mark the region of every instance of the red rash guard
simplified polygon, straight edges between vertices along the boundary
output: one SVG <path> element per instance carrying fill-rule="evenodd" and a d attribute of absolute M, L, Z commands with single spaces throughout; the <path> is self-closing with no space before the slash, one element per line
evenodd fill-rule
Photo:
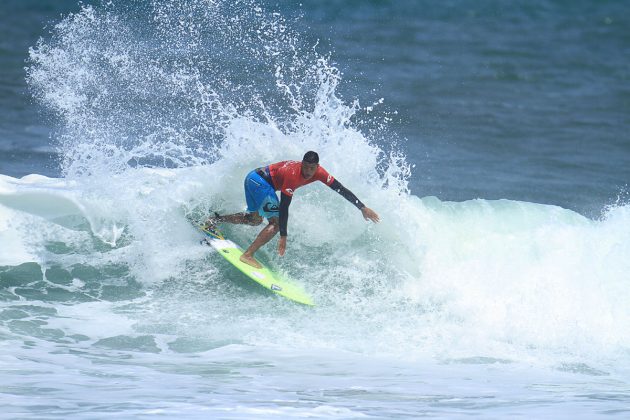
<path fill-rule="evenodd" d="M 322 166 L 318 167 L 313 177 L 307 180 L 303 177 L 301 172 L 302 162 L 294 161 L 283 161 L 269 165 L 269 172 L 275 189 L 288 196 L 292 197 L 296 189 L 304 185 L 310 184 L 315 181 L 319 181 L 329 186 L 333 183 L 334 177 L 327 172 Z"/>
<path fill-rule="evenodd" d="M 340 183 L 322 167 L 318 166 L 314 176 L 307 180 L 302 175 L 302 162 L 294 161 L 282 161 L 257 170 L 263 179 L 270 183 L 275 190 L 281 192 L 279 215 L 280 236 L 287 236 L 288 213 L 288 209 L 295 191 L 298 188 L 316 181 L 322 182 L 337 192 L 354 205 L 360 210 L 366 206 L 351 192 Z"/>

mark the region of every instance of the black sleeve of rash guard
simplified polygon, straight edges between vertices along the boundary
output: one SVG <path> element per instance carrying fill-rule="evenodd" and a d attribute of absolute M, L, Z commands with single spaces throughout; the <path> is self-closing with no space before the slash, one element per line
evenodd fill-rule
<path fill-rule="evenodd" d="M 353 193 L 342 185 L 339 181 L 335 179 L 329 187 L 334 190 L 354 205 L 361 211 L 365 206 Z"/>
<path fill-rule="evenodd" d="M 279 214 L 279 218 L 280 236 L 287 236 L 288 213 L 288 209 L 292 199 L 292 197 L 285 194 L 281 192 L 281 197 Z"/>

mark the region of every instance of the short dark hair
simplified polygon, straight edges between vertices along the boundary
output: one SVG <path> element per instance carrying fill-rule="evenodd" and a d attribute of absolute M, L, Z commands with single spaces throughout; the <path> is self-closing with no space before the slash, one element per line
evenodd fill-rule
<path fill-rule="evenodd" d="M 308 151 L 304 156 L 302 161 L 308 163 L 315 163 L 315 164 L 319 163 L 319 158 L 318 154 L 314 151 Z"/>

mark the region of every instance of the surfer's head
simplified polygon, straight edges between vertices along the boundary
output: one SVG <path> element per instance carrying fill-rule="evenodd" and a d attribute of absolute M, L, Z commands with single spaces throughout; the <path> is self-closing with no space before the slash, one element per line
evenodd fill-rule
<path fill-rule="evenodd" d="M 302 160 L 301 171 L 302 176 L 306 179 L 309 179 L 313 177 L 319 166 L 319 157 L 317 153 L 313 151 L 308 151 L 304 156 Z"/>

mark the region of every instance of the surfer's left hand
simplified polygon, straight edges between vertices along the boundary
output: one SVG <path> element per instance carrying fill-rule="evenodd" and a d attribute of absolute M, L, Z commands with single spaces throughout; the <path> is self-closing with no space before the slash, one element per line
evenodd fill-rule
<path fill-rule="evenodd" d="M 280 239 L 278 243 L 278 253 L 280 256 L 284 256 L 286 249 L 286 241 L 287 237 L 285 236 L 280 236 Z"/>
<path fill-rule="evenodd" d="M 375 223 L 378 223 L 380 220 L 380 218 L 376 212 L 375 212 L 371 209 L 367 207 L 363 207 L 361 210 L 363 216 L 365 220 L 370 220 Z"/>

